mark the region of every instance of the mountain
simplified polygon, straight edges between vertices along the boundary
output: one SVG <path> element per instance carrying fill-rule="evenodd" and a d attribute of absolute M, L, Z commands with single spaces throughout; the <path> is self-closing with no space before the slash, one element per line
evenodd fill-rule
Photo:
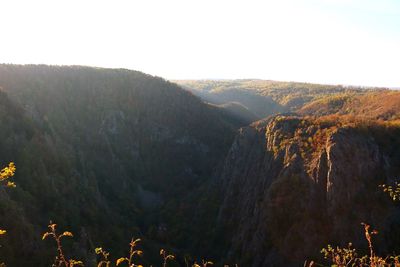
<path fill-rule="evenodd" d="M 314 259 L 323 260 L 319 254 L 320 249 L 328 244 L 347 246 L 347 241 L 367 251 L 367 244 L 363 238 L 363 229 L 359 226 L 362 221 L 370 224 L 381 231 L 375 241 L 375 249 L 386 255 L 399 250 L 400 213 L 396 205 L 391 202 L 378 186 L 384 183 L 391 184 L 400 176 L 400 124 L 398 120 L 379 121 L 366 119 L 359 116 L 329 116 L 317 117 L 297 116 L 275 116 L 243 128 L 239 132 L 227 156 L 221 173 L 220 187 L 223 198 L 217 224 L 225 243 L 225 262 L 237 263 L 241 266 L 301 266 L 305 260 Z"/>
<path fill-rule="evenodd" d="M 177 256 L 175 266 L 186 266 L 186 262 L 213 260 L 217 265 L 264 266 L 301 266 L 307 258 L 322 261 L 319 251 L 328 244 L 343 245 L 352 242 L 363 251 L 368 250 L 360 223 L 365 221 L 381 232 L 374 240 L 377 252 L 386 255 L 399 250 L 400 216 L 398 208 L 382 191 L 380 184 L 393 184 L 400 175 L 400 92 L 378 88 L 364 88 L 254 80 L 198 81 L 176 81 L 184 87 L 160 78 L 125 69 L 108 69 L 77 66 L 8 65 L 2 64 L 0 68 L 0 162 L 2 167 L 12 160 L 16 165 L 15 188 L 0 188 L 0 227 L 8 232 L 0 237 L 0 259 L 10 266 L 48 266 L 54 257 L 54 244 L 40 238 L 50 220 L 58 224 L 58 229 L 74 232 L 74 238 L 63 243 L 69 257 L 85 261 L 85 266 L 96 266 L 95 246 L 110 250 L 112 261 L 126 254 L 126 247 L 132 236 L 143 238 L 142 248 L 145 252 L 140 263 L 146 266 L 161 264 L 159 249 L 164 248 Z"/>
<path fill-rule="evenodd" d="M 398 150 L 400 143 L 400 92 L 379 88 L 363 88 L 253 80 L 219 81 L 176 81 L 207 102 L 222 104 L 233 100 L 251 111 L 268 117 L 240 129 L 226 158 L 224 166 L 219 174 L 220 207 L 217 222 L 215 239 L 222 262 L 244 266 L 301 266 L 307 260 L 314 259 L 323 263 L 319 250 L 329 244 L 346 246 L 348 241 L 367 251 L 360 222 L 366 222 L 383 231 L 376 241 L 379 252 L 389 254 L 400 249 L 397 245 L 400 239 L 397 234 L 400 228 L 400 214 L 378 186 L 384 183 L 393 184 L 400 175 L 400 154 Z M 249 101 L 249 94 L 253 99 L 270 101 L 260 105 L 263 109 L 251 109 L 258 103 Z"/>
<path fill-rule="evenodd" d="M 95 260 L 94 246 L 103 246 L 109 249 L 115 257 L 125 252 L 125 246 L 132 236 L 148 236 L 149 246 L 164 246 L 190 248 L 192 231 L 187 229 L 198 212 L 195 208 L 199 199 L 192 198 L 201 191 L 223 158 L 232 142 L 237 124 L 232 118 L 216 107 L 205 104 L 198 98 L 174 84 L 159 78 L 129 70 L 80 67 L 0 65 L 0 149 L 0 162 L 3 166 L 13 160 L 18 168 L 15 179 L 18 188 L 0 191 L 0 225 L 9 231 L 2 241 L 7 245 L 0 249 L 0 257 L 11 266 L 48 266 L 53 252 L 40 238 L 50 219 L 57 223 L 61 229 L 69 229 L 75 233 L 75 243 L 68 244 L 76 258 L 90 262 Z"/>

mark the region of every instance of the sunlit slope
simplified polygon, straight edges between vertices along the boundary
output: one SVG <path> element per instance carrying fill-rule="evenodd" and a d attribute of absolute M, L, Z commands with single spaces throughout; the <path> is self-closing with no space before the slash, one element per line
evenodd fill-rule
<path fill-rule="evenodd" d="M 223 104 L 231 102 L 235 102 L 239 103 L 261 118 L 278 113 L 294 112 L 311 102 L 323 99 L 341 96 L 347 96 L 362 95 L 370 91 L 382 91 L 382 89 L 376 88 L 369 88 L 349 87 L 338 85 L 326 85 L 306 83 L 288 82 L 283 82 L 264 80 L 183 80 L 179 81 L 175 81 L 186 89 L 201 97 L 204 101 L 216 104 Z"/>
<path fill-rule="evenodd" d="M 148 235 L 147 239 L 162 242 L 170 239 L 177 242 L 176 246 L 190 247 L 188 238 L 193 232 L 178 230 L 194 224 L 187 213 L 194 210 L 190 199 L 185 201 L 186 206 L 179 205 L 183 200 L 193 195 L 211 176 L 231 144 L 236 126 L 232 124 L 233 119 L 215 107 L 205 104 L 196 96 L 165 80 L 135 71 L 81 67 L 0 65 L 0 122 L 0 163 L 14 161 L 18 168 L 15 178 L 17 189 L 0 193 L 0 224 L 8 230 L 7 247 L 0 250 L 1 258 L 12 266 L 31 265 L 40 266 L 49 253 L 40 240 L 41 228 L 53 220 L 77 233 L 76 240 L 85 244 L 105 244 L 115 251 L 121 250 L 132 235 Z M 90 247 L 77 245 L 75 253 L 82 259 L 93 253 Z M 176 213 L 173 218 L 159 216 L 173 209 Z M 155 231 L 161 225 L 168 230 L 161 235 Z"/>

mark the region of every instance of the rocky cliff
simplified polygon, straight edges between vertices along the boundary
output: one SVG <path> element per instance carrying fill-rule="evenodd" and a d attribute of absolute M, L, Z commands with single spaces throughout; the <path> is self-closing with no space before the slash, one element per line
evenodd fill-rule
<path fill-rule="evenodd" d="M 301 266 L 306 259 L 317 258 L 321 248 L 329 244 L 346 244 L 350 241 L 359 246 L 365 247 L 360 222 L 368 222 L 381 231 L 376 240 L 379 250 L 392 252 L 395 248 L 396 234 L 400 228 L 397 211 L 379 188 L 379 184 L 392 182 L 396 178 L 400 177 L 400 152 L 395 149 L 400 143 L 400 128 L 385 122 L 379 125 L 373 123 L 357 122 L 339 123 L 340 120 L 328 120 L 289 116 L 276 116 L 240 130 L 227 156 L 221 177 L 223 200 L 218 219 L 218 226 L 223 229 L 229 249 L 226 254 L 226 262 L 238 263 L 242 266 Z"/>

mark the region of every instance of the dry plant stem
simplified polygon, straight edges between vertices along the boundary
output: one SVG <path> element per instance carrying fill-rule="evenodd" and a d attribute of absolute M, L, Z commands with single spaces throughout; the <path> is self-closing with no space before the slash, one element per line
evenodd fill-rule
<path fill-rule="evenodd" d="M 167 265 L 167 261 L 170 260 L 174 260 L 175 258 L 175 256 L 171 254 L 167 254 L 167 252 L 163 249 L 161 249 L 160 252 L 160 254 L 163 259 L 163 267 L 166 267 Z M 185 260 L 186 262 L 186 259 Z"/>
<path fill-rule="evenodd" d="M 143 251 L 139 250 L 135 250 L 136 244 L 142 240 L 138 239 L 134 240 L 133 237 L 130 243 L 130 249 L 129 258 L 123 257 L 118 259 L 116 263 L 117 266 L 124 262 L 127 262 L 129 267 L 133 267 L 136 266 L 143 267 L 140 265 L 138 265 L 133 262 L 133 258 L 135 254 L 136 255 L 141 256 L 143 253 Z"/>
<path fill-rule="evenodd" d="M 95 253 L 98 255 L 101 255 L 102 259 L 101 260 L 98 264 L 97 267 L 103 267 L 101 266 L 110 267 L 110 261 L 108 259 L 109 253 L 101 248 L 102 247 L 99 247 L 95 249 Z"/>
<path fill-rule="evenodd" d="M 51 230 L 51 234 L 55 240 L 57 245 L 57 249 L 59 261 L 59 265 L 60 267 L 61 263 L 65 265 L 67 267 L 69 267 L 69 265 L 65 258 L 62 248 L 61 241 L 59 236 L 57 236 L 55 228 L 56 225 L 54 224 L 50 224 L 49 227 Z"/>
<path fill-rule="evenodd" d="M 57 235 L 56 230 L 56 224 L 51 223 L 47 226 L 50 230 L 50 231 L 43 234 L 42 240 L 46 239 L 48 236 L 52 236 L 55 241 L 56 241 L 58 254 L 55 259 L 53 266 L 61 267 L 62 266 L 68 267 L 72 267 L 76 265 L 80 265 L 83 266 L 83 263 L 80 261 L 78 261 L 71 259 L 68 261 L 65 257 L 62 247 L 61 242 L 61 238 L 66 237 L 73 237 L 73 233 L 66 231 L 59 235 Z"/>
<path fill-rule="evenodd" d="M 372 267 L 376 267 L 375 257 L 372 242 L 372 236 L 370 235 L 377 234 L 377 232 L 378 231 L 374 230 L 371 232 L 369 231 L 370 225 L 366 224 L 367 223 L 362 223 L 363 227 L 364 225 L 365 232 L 365 236 L 368 243 L 369 248 L 370 252 L 370 266 Z"/>
<path fill-rule="evenodd" d="M 128 263 L 130 267 L 132 264 L 132 260 L 134 253 L 134 248 L 136 244 L 135 243 L 133 237 L 130 244 L 130 255 Z"/>

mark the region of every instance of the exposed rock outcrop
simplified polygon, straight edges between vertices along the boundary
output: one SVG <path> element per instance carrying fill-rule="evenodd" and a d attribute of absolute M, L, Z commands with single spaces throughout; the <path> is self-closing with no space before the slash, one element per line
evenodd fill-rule
<path fill-rule="evenodd" d="M 357 245 L 363 246 L 361 222 L 371 223 L 376 228 L 381 230 L 393 228 L 393 211 L 392 204 L 381 191 L 378 185 L 392 180 L 399 176 L 400 154 L 394 150 L 400 139 L 399 128 L 382 126 L 366 127 L 360 125 L 338 126 L 332 122 L 324 122 L 298 117 L 288 117 L 278 116 L 240 130 L 226 160 L 221 179 L 224 200 L 219 213 L 218 224 L 225 229 L 227 241 L 230 245 L 226 261 L 244 266 L 299 266 L 307 259 L 318 257 L 319 250 L 328 243 L 346 243 L 351 241 Z M 393 236 L 382 233 L 376 238 L 380 249 L 384 251 L 392 249 Z M 391 145 L 385 145 L 384 139 L 391 139 Z"/>

